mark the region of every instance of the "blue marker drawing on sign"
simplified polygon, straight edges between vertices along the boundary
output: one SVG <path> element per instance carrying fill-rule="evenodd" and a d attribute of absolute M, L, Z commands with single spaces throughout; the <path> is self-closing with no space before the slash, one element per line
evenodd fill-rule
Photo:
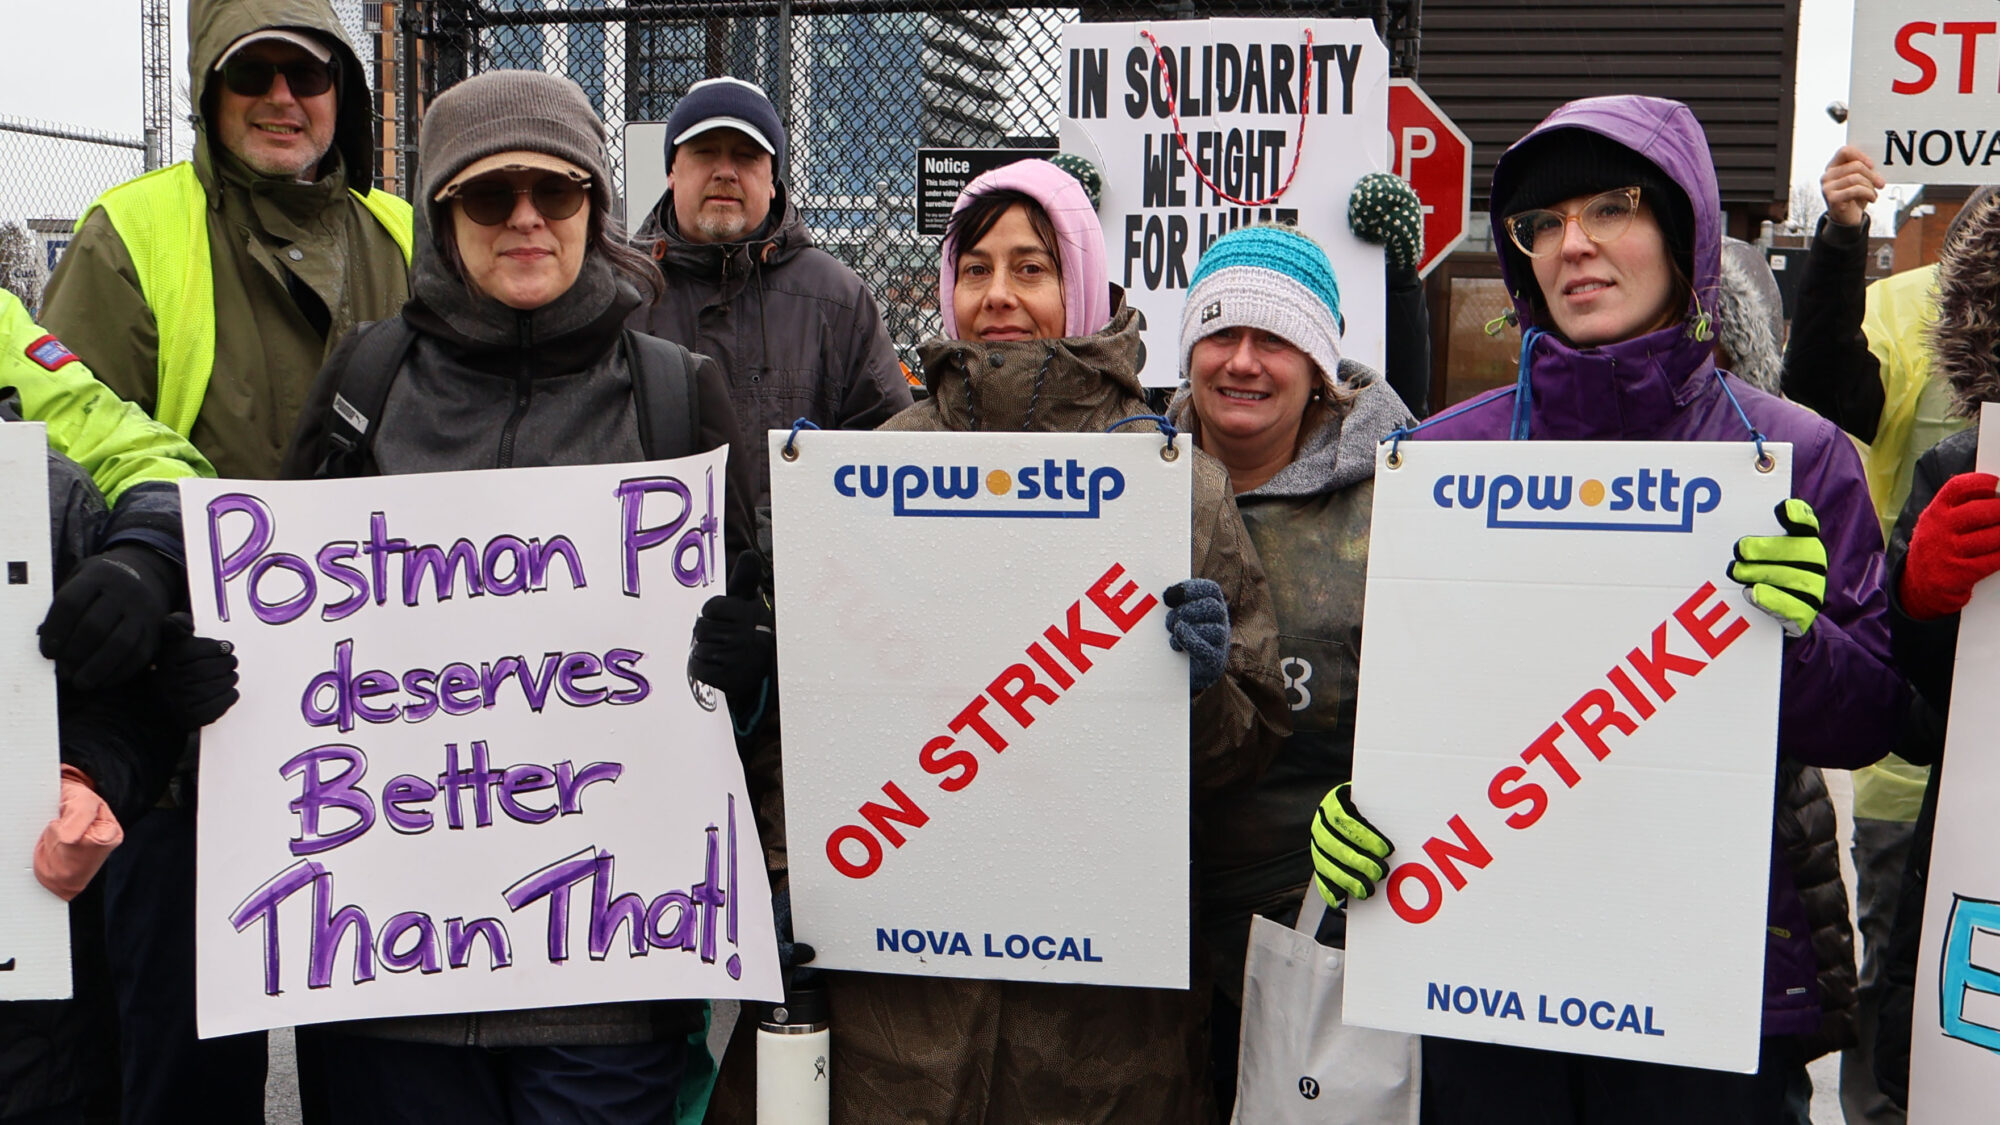
<path fill-rule="evenodd" d="M 2000 1053 L 2000 1028 L 1968 1020 L 1965 1011 L 1967 997 L 1974 992 L 2000 998 L 2000 973 L 1973 963 L 1972 940 L 1979 933 L 2000 939 L 2000 902 L 1970 898 L 1955 894 L 1946 930 L 1940 978 L 1940 1027 L 1946 1036 Z"/>

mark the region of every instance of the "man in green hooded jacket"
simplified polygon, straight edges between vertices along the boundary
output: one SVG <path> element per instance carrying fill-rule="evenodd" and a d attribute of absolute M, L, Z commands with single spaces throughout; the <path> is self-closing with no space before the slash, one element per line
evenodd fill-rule
<path fill-rule="evenodd" d="M 87 211 L 46 292 L 42 319 L 109 387 L 191 441 L 224 478 L 275 478 L 307 392 L 332 346 L 355 324 L 395 316 L 406 299 L 412 213 L 404 201 L 372 188 L 373 146 L 369 77 L 327 0 L 190 0 L 190 88 L 197 110 L 194 158 L 110 189 Z M 263 1122 L 264 1035 L 197 1041 L 194 1017 L 194 779 L 185 770 L 159 808 L 135 824 L 105 870 L 112 970 L 120 1009 L 125 1122 Z"/>

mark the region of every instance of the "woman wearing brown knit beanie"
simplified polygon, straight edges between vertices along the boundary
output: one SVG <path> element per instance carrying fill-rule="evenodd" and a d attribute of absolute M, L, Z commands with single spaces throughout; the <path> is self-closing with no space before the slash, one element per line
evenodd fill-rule
<path fill-rule="evenodd" d="M 286 462 L 287 476 L 348 476 L 640 461 L 730 447 L 727 532 L 731 568 L 749 546 L 747 457 L 719 366 L 674 344 L 624 330 L 625 317 L 662 287 L 653 262 L 624 244 L 612 218 L 604 127 L 576 84 L 539 72 L 497 71 L 466 80 L 435 99 L 424 119 L 418 153 L 422 179 L 410 300 L 398 318 L 361 328 L 337 345 L 319 376 Z M 565 1121 L 613 1125 L 674 1121 L 683 1085 L 706 1092 L 708 1058 L 689 1044 L 705 1028 L 701 1002 L 620 1003 L 357 1021 L 332 1025 L 323 1033 L 329 1116 L 336 1123 Z"/>

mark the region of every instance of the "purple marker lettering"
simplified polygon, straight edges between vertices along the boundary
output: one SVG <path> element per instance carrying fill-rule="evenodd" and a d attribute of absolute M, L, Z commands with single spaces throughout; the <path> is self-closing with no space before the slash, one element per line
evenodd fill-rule
<path fill-rule="evenodd" d="M 274 534 L 274 520 L 267 506 L 257 497 L 241 493 L 230 493 L 214 498 L 207 507 L 207 517 L 211 570 L 218 619 L 225 622 L 230 620 L 226 588 L 228 582 L 247 570 L 270 544 Z M 223 516 L 234 513 L 249 515 L 251 522 L 249 532 L 242 542 L 225 554 L 221 546 L 220 524 Z"/>
<path fill-rule="evenodd" d="M 608 852 L 598 851 L 592 893 L 592 912 L 589 955 L 592 960 L 605 960 L 621 926 L 626 926 L 630 956 L 645 956 L 650 949 L 644 930 L 647 909 L 644 900 L 638 894 L 628 893 L 611 898 L 615 860 Z"/>
<path fill-rule="evenodd" d="M 620 502 L 623 532 L 622 592 L 629 597 L 640 597 L 639 553 L 672 540 L 687 521 L 693 509 L 693 500 L 689 488 L 679 480 L 668 477 L 624 479 L 614 491 Z M 654 492 L 668 492 L 680 498 L 681 506 L 677 514 L 666 524 L 648 528 L 643 526 L 645 497 Z"/>
<path fill-rule="evenodd" d="M 504 891 L 503 899 L 514 912 L 542 898 L 548 898 L 547 956 L 550 963 L 562 963 L 568 960 L 568 929 L 570 890 L 575 884 L 591 877 L 596 871 L 596 848 L 587 846 L 575 853 L 530 873 Z"/>
<path fill-rule="evenodd" d="M 281 775 L 289 779 L 299 775 L 303 778 L 301 796 L 287 805 L 300 818 L 301 834 L 289 843 L 293 855 L 309 855 L 337 848 L 361 836 L 372 826 L 375 818 L 374 804 L 366 793 L 355 787 L 366 774 L 366 757 L 358 747 L 341 744 L 328 744 L 305 751 L 280 766 Z M 321 833 L 321 810 L 328 807 L 341 809 L 355 816 L 353 822 L 336 832 Z M 322 762 L 344 763 L 345 768 L 330 778 L 322 775 Z"/>
<path fill-rule="evenodd" d="M 230 915 L 230 921 L 237 932 L 241 932 L 259 920 L 264 923 L 264 989 L 267 995 L 279 995 L 280 953 L 277 920 L 277 910 L 280 903 L 315 880 L 325 870 L 319 863 L 300 859 L 251 892 Z"/>

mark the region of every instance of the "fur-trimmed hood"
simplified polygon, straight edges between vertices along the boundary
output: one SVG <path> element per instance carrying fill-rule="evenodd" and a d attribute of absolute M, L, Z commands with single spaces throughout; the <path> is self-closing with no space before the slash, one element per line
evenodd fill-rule
<path fill-rule="evenodd" d="M 1970 202 L 1940 256 L 1937 275 L 1936 318 L 1930 330 L 1933 376 L 1945 377 L 1951 389 L 1955 415 L 1973 418 L 1982 402 L 2000 401 L 2000 308 L 2000 195 L 1989 194 Z"/>
<path fill-rule="evenodd" d="M 1782 295 L 1776 279 L 1761 251 L 1742 240 L 1726 237 L 1722 240 L 1719 281 L 1714 317 L 1717 341 L 1732 362 L 1726 369 L 1754 387 L 1774 395 L 1780 394 L 1784 340 L 1784 321 Z"/>

